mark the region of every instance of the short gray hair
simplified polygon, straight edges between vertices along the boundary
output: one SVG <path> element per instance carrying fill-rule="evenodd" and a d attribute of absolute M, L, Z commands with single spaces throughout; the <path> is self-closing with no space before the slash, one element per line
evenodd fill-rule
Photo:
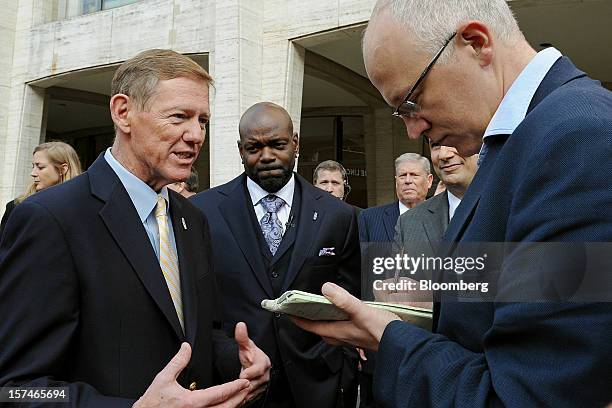
<path fill-rule="evenodd" d="M 395 161 L 395 172 L 397 175 L 397 168 L 403 163 L 408 162 L 412 162 L 417 163 L 421 165 L 426 174 L 431 174 L 431 166 L 429 160 L 419 154 L 415 153 L 404 153 L 398 157 Z"/>
<path fill-rule="evenodd" d="M 372 19 L 382 11 L 387 10 L 394 19 L 405 28 L 415 35 L 414 39 L 419 49 L 432 55 L 436 53 L 450 35 L 462 24 L 471 20 L 477 20 L 487 24 L 499 40 L 506 45 L 514 45 L 519 40 L 524 38 L 520 30 L 513 13 L 505 0 L 378 0 L 374 8 L 370 19 Z M 446 62 L 451 54 L 447 52 L 440 56 L 440 62 Z M 455 49 L 452 41 L 447 48 Z"/>

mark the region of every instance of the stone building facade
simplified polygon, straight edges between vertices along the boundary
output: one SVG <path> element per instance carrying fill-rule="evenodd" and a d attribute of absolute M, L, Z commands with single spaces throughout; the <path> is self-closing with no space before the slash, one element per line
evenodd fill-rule
<path fill-rule="evenodd" d="M 215 80 L 211 98 L 212 118 L 206 144 L 198 165 L 204 187 L 218 185 L 236 176 L 242 169 L 236 146 L 238 121 L 242 113 L 255 102 L 266 100 L 280 104 L 289 111 L 301 136 L 301 153 L 298 171 L 308 177 L 318 161 L 339 158 L 348 168 L 354 191 L 354 203 L 363 207 L 393 200 L 393 159 L 407 150 L 427 154 L 422 142 L 408 140 L 403 134 L 403 123 L 390 117 L 390 109 L 365 77 L 360 52 L 360 37 L 376 0 L 5 0 L 0 1 L 0 157 L 0 210 L 28 185 L 33 147 L 45 140 L 58 139 L 72 142 L 86 164 L 112 142 L 112 125 L 108 111 L 110 80 L 118 64 L 142 50 L 152 48 L 169 48 L 188 55 L 209 70 Z M 588 73 L 610 85 L 612 81 L 610 31 L 611 2 L 607 0 L 543 0 L 536 2 L 525 0 L 510 0 L 522 26 L 524 21 L 535 41 L 551 38 L 554 44 L 566 44 L 565 54 L 575 50 Z M 591 42 L 595 38 L 598 55 L 585 53 L 569 38 L 578 36 L 571 24 L 587 25 L 596 33 L 588 33 Z M 567 23 L 556 24 L 567 16 Z"/>

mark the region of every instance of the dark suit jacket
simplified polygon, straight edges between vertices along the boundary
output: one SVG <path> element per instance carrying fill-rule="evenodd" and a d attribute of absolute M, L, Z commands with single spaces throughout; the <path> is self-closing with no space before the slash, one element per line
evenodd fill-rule
<path fill-rule="evenodd" d="M 9 202 L 6 205 L 5 211 L 0 222 L 0 238 L 2 237 L 2 233 L 4 229 L 12 210 L 16 207 L 15 200 L 13 200 Z"/>
<path fill-rule="evenodd" d="M 398 219 L 395 231 L 395 246 L 394 253 L 402 253 L 412 256 L 417 257 L 422 255 L 427 256 L 433 256 L 437 251 L 448 224 L 449 215 L 448 192 L 446 191 L 427 200 L 401 215 Z M 400 275 L 416 278 L 431 278 L 431 271 L 424 271 L 424 273 L 419 273 L 409 276 L 403 273 Z"/>
<path fill-rule="evenodd" d="M 246 175 L 242 174 L 230 182 L 194 196 L 191 201 L 204 212 L 210 224 L 215 265 L 225 316 L 224 322 L 228 328 L 241 320 L 247 323 L 251 337 L 270 357 L 275 371 L 280 369 L 285 371 L 297 407 L 335 407 L 339 389 L 340 374 L 344 361 L 342 348 L 326 345 L 319 337 L 297 328 L 287 316 L 275 315 L 261 308 L 261 300 L 274 298 L 288 290 L 296 289 L 320 294 L 322 284 L 327 281 L 335 282 L 359 296 L 360 260 L 356 217 L 353 208 L 322 190 L 314 187 L 296 173 L 296 190 L 301 192 L 300 203 L 293 202 L 292 211 L 297 210 L 293 227 L 288 228 L 276 255 L 271 262 L 266 258 L 271 257 L 268 249 L 260 245 L 263 239 L 246 185 Z M 335 256 L 318 256 L 321 248 L 334 248 Z"/>
<path fill-rule="evenodd" d="M 372 301 L 374 298 L 372 286 L 375 279 L 382 278 L 371 273 L 372 262 L 372 258 L 380 256 L 387 256 L 391 249 L 391 245 L 394 241 L 395 228 L 399 215 L 399 202 L 395 201 L 391 203 L 365 209 L 360 212 L 358 217 L 359 233 L 362 255 L 362 270 L 365 274 L 362 278 L 362 299 Z M 375 353 L 366 351 L 366 361 L 362 362 L 362 370 L 365 374 L 372 375 L 374 371 L 376 358 Z M 374 402 L 368 401 L 362 406 L 368 406 Z"/>
<path fill-rule="evenodd" d="M 395 233 L 395 228 L 397 220 L 399 216 L 399 205 L 397 200 L 395 202 L 362 210 L 359 215 L 359 232 L 360 242 L 364 243 L 369 242 L 393 242 Z"/>
<path fill-rule="evenodd" d="M 378 398 L 390 406 L 442 406 L 478 407 L 489 406 L 552 406 L 557 407 L 604 406 L 612 400 L 612 303 L 544 302 L 521 303 L 443 302 L 438 307 L 437 332 L 432 334 L 408 324 L 393 322 L 386 329 L 379 347 L 375 386 Z M 612 94 L 574 67 L 566 57 L 553 66 L 536 92 L 526 117 L 512 135 L 493 136 L 488 142 L 489 151 L 445 233 L 449 241 L 476 242 L 612 242 L 612 168 L 609 163 L 612 146 Z M 500 277 L 539 278 L 541 276 L 521 276 L 523 269 L 514 267 L 512 252 L 506 255 Z M 577 267 L 572 273 L 580 275 L 583 271 Z"/>
<path fill-rule="evenodd" d="M 100 156 L 86 173 L 70 181 L 37 193 L 16 207 L 7 225 L 0 247 L 0 381 L 0 385 L 68 386 L 71 407 L 99 407 L 130 406 L 144 392 L 155 376 L 179 350 L 182 341 L 190 342 L 193 350 L 190 363 L 178 380 L 186 388 L 194 380 L 201 389 L 214 384 L 213 362 L 224 371 L 224 379 L 238 376 L 237 346 L 219 330 L 213 343 L 214 283 L 208 227 L 200 212 L 178 194 L 170 191 L 170 207 L 179 258 L 186 336 L 182 331 L 168 290 L 152 246 L 127 192 L 104 158 Z M 182 218 L 188 227 L 182 228 Z"/>
<path fill-rule="evenodd" d="M 421 242 L 429 244 L 432 254 L 434 249 L 441 240 L 448 225 L 449 214 L 448 195 L 446 191 L 427 200 L 401 215 L 398 220 L 395 230 L 395 243 L 403 246 L 411 242 Z"/>

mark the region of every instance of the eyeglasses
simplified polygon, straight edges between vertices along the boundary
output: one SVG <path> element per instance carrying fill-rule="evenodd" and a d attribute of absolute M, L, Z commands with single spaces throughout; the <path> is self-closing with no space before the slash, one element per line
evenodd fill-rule
<path fill-rule="evenodd" d="M 397 108 L 393 113 L 393 116 L 400 117 L 414 117 L 415 114 L 421 110 L 421 107 L 416 103 L 409 100 L 415 91 L 422 82 L 447 46 L 457 33 L 455 31 L 445 42 L 444 44 L 426 67 L 412 87 L 401 104 Z"/>

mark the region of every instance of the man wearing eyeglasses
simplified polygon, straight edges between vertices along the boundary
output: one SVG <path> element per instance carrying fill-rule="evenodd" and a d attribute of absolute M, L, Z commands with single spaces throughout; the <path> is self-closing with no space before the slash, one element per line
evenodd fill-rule
<path fill-rule="evenodd" d="M 462 157 L 480 152 L 480 167 L 445 233 L 447 242 L 512 242 L 517 243 L 552 242 L 579 243 L 612 241 L 612 168 L 609 164 L 612 147 L 612 94 L 577 68 L 554 47 L 537 52 L 526 42 L 505 0 L 380 0 L 376 5 L 363 41 L 364 62 L 369 78 L 405 124 L 411 140 L 426 136 L 434 143 L 454 147 Z M 543 274 L 529 264 L 517 264 L 517 251 L 511 249 L 501 260 L 496 297 L 512 286 L 536 295 L 543 286 L 550 290 L 523 301 L 495 297 L 485 301 L 446 302 L 444 292 L 435 308 L 433 334 L 399 320 L 396 316 L 366 306 L 333 284 L 325 283 L 322 292 L 351 317 L 345 322 L 313 322 L 296 319 L 296 323 L 336 344 L 350 344 L 378 351 L 374 385 L 375 398 L 385 406 L 556 406 L 605 406 L 612 398 L 612 303 L 603 296 L 587 299 L 573 297 L 567 292 L 554 292 L 567 276 Z M 572 259 L 570 275 L 581 277 L 587 269 L 587 263 Z M 538 261 L 545 273 L 555 259 L 546 257 Z M 601 293 L 611 293 L 607 286 Z"/>

